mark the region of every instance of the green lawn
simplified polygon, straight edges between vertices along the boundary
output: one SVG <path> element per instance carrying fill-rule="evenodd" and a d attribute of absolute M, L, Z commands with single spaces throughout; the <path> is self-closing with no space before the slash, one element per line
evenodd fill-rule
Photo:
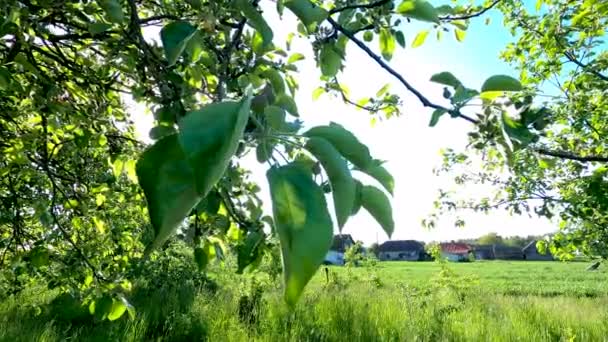
<path fill-rule="evenodd" d="M 319 272 L 294 310 L 287 308 L 283 302 L 278 284 L 260 285 L 265 292 L 257 304 L 243 307 L 241 297 L 251 289 L 252 278 L 217 272 L 215 277 L 221 288 L 214 293 L 184 286 L 164 289 L 152 293 L 133 295 L 133 301 L 137 308 L 137 319 L 131 320 L 125 317 L 116 322 L 100 322 L 90 318 L 68 319 L 43 305 L 53 297 L 53 293 L 34 289 L 0 304 L 0 341 L 160 341 L 363 341 L 605 341 L 608 334 L 608 273 L 601 269 L 595 272 L 585 271 L 587 263 L 529 262 L 484 262 L 448 264 L 448 270 L 435 263 L 384 262 L 372 267 L 345 268 L 330 267 L 330 282 L 326 283 L 324 269 Z"/>
<path fill-rule="evenodd" d="M 605 267 L 593 272 L 585 271 L 590 263 L 582 262 L 510 261 L 478 261 L 469 263 L 450 263 L 449 267 L 457 274 L 467 276 L 486 290 L 495 293 L 510 295 L 569 296 L 583 296 L 587 297 L 608 296 L 608 271 Z M 381 262 L 376 266 L 375 271 L 380 279 L 388 285 L 403 284 L 419 287 L 425 286 L 440 269 L 439 264 L 432 262 Z M 346 269 L 342 267 L 331 267 L 332 271 L 341 275 L 345 274 Z M 363 275 L 368 271 L 364 268 L 357 268 L 352 272 L 356 275 Z M 318 272 L 315 282 L 325 282 L 323 272 Z"/>

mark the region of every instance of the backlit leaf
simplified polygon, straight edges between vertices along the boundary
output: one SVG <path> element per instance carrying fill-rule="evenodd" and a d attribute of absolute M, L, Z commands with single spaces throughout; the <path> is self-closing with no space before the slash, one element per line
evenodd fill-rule
<path fill-rule="evenodd" d="M 330 142 L 344 157 L 360 169 L 366 169 L 372 164 L 372 159 L 368 148 L 363 144 L 350 132 L 340 125 L 332 122 L 327 126 L 317 126 L 304 133 L 305 136 L 310 137 L 318 137 L 323 138 Z"/>
<path fill-rule="evenodd" d="M 466 35 L 466 31 L 460 29 L 456 29 L 454 30 L 455 36 L 457 41 L 461 42 L 464 41 L 465 35 Z"/>
<path fill-rule="evenodd" d="M 437 11 L 428 1 L 422 0 L 405 0 L 398 6 L 396 11 L 397 13 L 413 19 L 430 22 L 439 23 L 439 20 Z"/>
<path fill-rule="evenodd" d="M 379 39 L 380 49 L 383 58 L 387 60 L 391 60 L 396 46 L 395 42 L 395 38 L 392 34 L 388 29 L 380 29 Z"/>
<path fill-rule="evenodd" d="M 394 223 L 392 215 L 392 208 L 389 200 L 383 192 L 374 187 L 365 185 L 361 190 L 361 197 L 362 205 L 375 219 L 379 223 L 390 238 L 394 230 Z"/>
<path fill-rule="evenodd" d="M 330 181 L 337 221 L 340 229 L 344 226 L 352 211 L 355 198 L 355 184 L 349 169 L 347 163 L 334 146 L 325 139 L 317 137 L 312 137 L 306 143 L 305 148 L 313 154 L 323 167 Z"/>
<path fill-rule="evenodd" d="M 267 172 L 272 202 L 275 227 L 279 237 L 282 254 L 285 288 L 285 299 L 288 304 L 293 307 L 299 298 L 305 287 L 323 261 L 325 256 L 331 245 L 333 236 L 332 224 L 322 189 L 312 180 L 312 174 L 298 163 L 295 163 L 280 167 L 273 167 Z"/>
<path fill-rule="evenodd" d="M 421 46 L 425 41 L 429 33 L 429 30 L 425 30 L 418 33 L 415 37 L 413 42 L 412 43 L 412 47 L 415 48 Z"/>
<path fill-rule="evenodd" d="M 456 88 L 461 85 L 461 83 L 452 73 L 448 72 L 442 72 L 440 73 L 435 74 L 431 77 L 430 81 L 441 84 L 449 86 Z"/>
<path fill-rule="evenodd" d="M 495 75 L 487 79 L 482 86 L 481 90 L 482 92 L 499 91 L 519 91 L 523 89 L 521 83 L 516 79 L 512 77 L 505 75 Z"/>
<path fill-rule="evenodd" d="M 321 22 L 325 20 L 328 16 L 328 12 L 322 8 L 318 6 L 309 0 L 284 0 L 284 5 L 298 17 L 302 22 L 308 30 L 309 32 Z"/>
<path fill-rule="evenodd" d="M 185 21 L 176 21 L 166 25 L 162 28 L 160 34 L 166 58 L 170 66 L 176 63 L 177 59 L 181 56 L 186 46 L 196 31 L 196 27 Z"/>
<path fill-rule="evenodd" d="M 262 15 L 258 11 L 249 0 L 237 0 L 236 3 L 237 7 L 239 8 L 246 19 L 248 24 L 254 28 L 261 36 L 263 41 L 264 48 L 272 44 L 273 36 L 273 32 Z"/>
<path fill-rule="evenodd" d="M 322 74 L 327 77 L 333 77 L 339 72 L 342 67 L 342 56 L 337 50 L 334 44 L 328 43 L 322 45 L 319 51 L 319 63 L 321 70 Z"/>

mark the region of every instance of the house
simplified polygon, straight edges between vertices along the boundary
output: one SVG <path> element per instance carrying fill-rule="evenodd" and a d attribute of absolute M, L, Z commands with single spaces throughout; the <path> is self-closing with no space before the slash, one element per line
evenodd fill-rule
<path fill-rule="evenodd" d="M 494 250 L 494 245 L 474 245 L 473 248 L 473 253 L 475 257 L 476 260 L 491 260 L 495 259 Z"/>
<path fill-rule="evenodd" d="M 339 234 L 334 236 L 333 243 L 325 257 L 324 264 L 329 265 L 344 265 L 344 254 L 346 250 L 356 243 L 355 242 L 350 234 Z"/>
<path fill-rule="evenodd" d="M 391 240 L 383 242 L 378 248 L 378 259 L 384 261 L 392 260 L 415 261 L 425 260 L 426 254 L 423 243 L 415 240 Z"/>
<path fill-rule="evenodd" d="M 494 255 L 495 259 L 502 260 L 523 260 L 524 256 L 522 251 L 520 247 L 511 246 L 500 244 L 493 245 Z"/>
<path fill-rule="evenodd" d="M 538 250 L 536 246 L 537 240 L 534 240 L 531 242 L 522 249 L 523 255 L 523 259 L 526 260 L 552 261 L 555 260 L 550 252 L 547 249 L 546 254 L 541 254 Z"/>
<path fill-rule="evenodd" d="M 441 256 L 449 261 L 453 261 L 457 262 L 462 261 L 470 261 L 470 257 L 474 251 L 470 245 L 463 243 L 449 242 L 451 243 L 441 243 L 439 244 L 441 252 Z"/>

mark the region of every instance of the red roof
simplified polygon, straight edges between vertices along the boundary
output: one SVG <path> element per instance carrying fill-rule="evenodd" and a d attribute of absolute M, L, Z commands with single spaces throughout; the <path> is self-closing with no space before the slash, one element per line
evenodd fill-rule
<path fill-rule="evenodd" d="M 470 250 L 471 252 L 471 248 L 468 244 L 462 243 L 441 243 L 440 246 L 442 252 L 450 253 L 455 254 L 465 254 L 469 253 Z"/>

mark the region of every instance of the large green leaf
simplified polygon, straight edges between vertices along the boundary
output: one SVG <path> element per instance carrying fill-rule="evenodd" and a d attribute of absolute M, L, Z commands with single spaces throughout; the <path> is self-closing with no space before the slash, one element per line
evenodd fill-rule
<path fill-rule="evenodd" d="M 342 57 L 340 53 L 335 49 L 337 49 L 335 45 L 331 43 L 326 43 L 321 46 L 319 53 L 319 64 L 323 75 L 329 77 L 333 77 L 339 72 L 342 67 Z"/>
<path fill-rule="evenodd" d="M 298 162 L 284 166 L 271 168 L 267 173 L 272 201 L 275 226 L 280 240 L 282 254 L 285 285 L 285 300 L 290 306 L 294 306 L 305 287 L 323 261 L 325 256 L 331 245 L 333 232 L 331 220 L 322 189 L 312 180 L 312 174 Z"/>
<path fill-rule="evenodd" d="M 458 86 L 462 85 L 461 83 L 452 73 L 448 72 L 441 72 L 436 74 L 435 74 L 431 77 L 430 81 L 441 84 L 453 87 L 453 88 L 457 88 Z"/>
<path fill-rule="evenodd" d="M 393 35 L 390 30 L 384 28 L 380 30 L 379 39 L 379 44 L 381 53 L 384 59 L 391 60 L 396 46 L 396 41 Z"/>
<path fill-rule="evenodd" d="M 439 23 L 438 13 L 436 9 L 427 1 L 423 0 L 404 0 L 397 8 L 397 13 L 413 19 L 430 22 Z"/>
<path fill-rule="evenodd" d="M 368 168 L 369 169 L 361 170 L 375 179 L 392 195 L 394 192 L 394 179 L 392 175 L 383 167 L 379 161 L 374 161 L 374 165 Z"/>
<path fill-rule="evenodd" d="M 309 0 L 285 0 L 284 5 L 296 15 L 303 23 L 309 31 L 321 22 L 325 20 L 328 16 L 328 12 L 322 8 L 318 6 Z"/>
<path fill-rule="evenodd" d="M 256 261 L 256 259 L 260 258 L 262 254 L 259 247 L 264 242 L 265 236 L 263 232 L 255 231 L 249 233 L 242 244 L 238 246 L 237 251 L 237 272 L 238 274 L 242 273 L 245 268 Z"/>
<path fill-rule="evenodd" d="M 332 144 L 325 139 L 317 137 L 312 137 L 307 142 L 305 146 L 317 159 L 321 164 L 325 170 L 331 184 L 333 198 L 337 221 L 340 229 L 344 226 L 352 211 L 354 205 L 356 188 L 354 181 L 346 161 Z"/>
<path fill-rule="evenodd" d="M 273 31 L 264 18 L 253 5 L 249 0 L 237 0 L 236 3 L 237 6 L 241 11 L 247 20 L 247 23 L 253 27 L 261 36 L 263 41 L 263 48 L 265 48 L 272 44 L 273 36 Z"/>
<path fill-rule="evenodd" d="M 269 81 L 271 85 L 275 95 L 277 95 L 285 93 L 285 84 L 283 78 L 277 70 L 273 68 L 268 68 L 261 72 L 261 76 Z"/>
<path fill-rule="evenodd" d="M 266 121 L 271 128 L 278 131 L 283 131 L 286 123 L 285 120 L 286 115 L 285 110 L 277 106 L 271 105 L 264 108 L 264 114 Z"/>
<path fill-rule="evenodd" d="M 127 308 L 126 304 L 121 300 L 113 299 L 112 301 L 112 305 L 109 312 L 107 316 L 108 321 L 113 321 L 119 318 L 126 312 Z"/>
<path fill-rule="evenodd" d="M 179 122 L 180 131 L 179 141 L 186 156 L 194 172 L 197 192 L 202 196 L 206 196 L 209 191 L 220 179 L 228 165 L 231 157 L 235 154 L 249 117 L 251 98 L 251 93 L 239 102 L 230 101 L 210 104 L 199 110 L 190 112 Z"/>
<path fill-rule="evenodd" d="M 178 141 L 177 135 L 174 134 L 161 139 L 143 153 L 137 162 L 136 171 L 139 183 L 143 190 L 147 201 L 149 214 L 155 234 L 154 240 L 147 248 L 147 253 L 161 245 L 173 233 L 195 205 L 204 197 L 196 192 L 194 173 Z"/>
<path fill-rule="evenodd" d="M 343 156 L 360 169 L 364 170 L 371 166 L 373 160 L 367 147 L 363 144 L 349 131 L 339 124 L 331 122 L 329 126 L 317 126 L 304 133 L 305 136 L 310 137 L 318 137 L 323 138 L 330 142 Z"/>
<path fill-rule="evenodd" d="M 487 79 L 483 84 L 481 90 L 482 92 L 501 91 L 519 91 L 523 89 L 521 83 L 516 79 L 512 77 L 505 75 L 494 75 Z"/>
<path fill-rule="evenodd" d="M 293 98 L 285 93 L 278 95 L 274 103 L 277 106 L 283 109 L 292 115 L 298 117 L 299 115 L 297 106 Z"/>
<path fill-rule="evenodd" d="M 176 63 L 177 60 L 182 54 L 189 41 L 196 32 L 196 27 L 185 21 L 175 21 L 164 26 L 161 30 L 160 34 L 166 58 L 170 66 Z"/>
<path fill-rule="evenodd" d="M 391 236 L 394 230 L 394 223 L 392 213 L 392 208 L 388 197 L 380 190 L 372 186 L 364 185 L 361 190 L 361 199 L 362 205 L 375 219 L 382 227 L 389 237 Z"/>

